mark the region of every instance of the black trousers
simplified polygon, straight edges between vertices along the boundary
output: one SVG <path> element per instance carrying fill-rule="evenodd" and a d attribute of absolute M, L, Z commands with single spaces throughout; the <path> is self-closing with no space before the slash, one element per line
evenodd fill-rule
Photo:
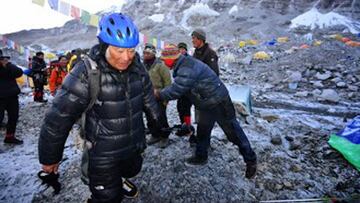
<path fill-rule="evenodd" d="M 181 96 L 177 101 L 177 108 L 178 114 L 182 125 L 183 122 L 184 124 L 184 117 L 187 116 L 191 116 L 191 109 L 192 103 L 189 98 L 185 96 Z"/>
<path fill-rule="evenodd" d="M 6 111 L 8 116 L 8 121 L 6 127 L 6 133 L 9 134 L 14 134 L 16 130 L 16 127 L 19 115 L 19 105 L 18 96 L 14 96 L 12 97 L 4 98 L 0 98 L 0 121 L 2 121 L 4 116 L 4 112 Z"/>
<path fill-rule="evenodd" d="M 123 160 L 119 160 L 114 157 L 98 157 L 93 150 L 89 149 L 89 170 L 88 168 L 89 175 L 89 187 L 92 194 L 91 198 L 93 203 L 117 203 L 121 202 L 123 198 L 122 189 L 122 178 L 130 178 L 136 176 L 140 172 L 142 165 L 143 159 L 141 154 L 137 154 L 127 159 Z"/>
<path fill-rule="evenodd" d="M 170 132 L 164 132 L 160 130 L 162 129 L 158 129 L 157 125 L 151 121 L 150 117 L 145 111 L 145 115 L 147 119 L 147 125 L 152 136 L 157 137 L 168 138 L 170 134 Z M 163 102 L 158 102 L 160 118 L 159 117 L 160 127 L 163 128 L 169 128 L 169 126 L 166 111 L 167 106 L 162 103 Z"/>
<path fill-rule="evenodd" d="M 211 132 L 214 126 L 215 122 L 217 122 L 225 133 L 229 141 L 238 146 L 240 154 L 243 156 L 245 162 L 251 162 L 256 161 L 256 154 L 252 149 L 250 144 L 244 132 L 236 118 L 235 110 L 232 102 L 229 96 L 223 100 L 224 101 L 212 108 L 208 110 L 199 110 L 199 120 L 197 128 L 197 136 L 196 155 L 202 157 L 208 157 L 208 150 L 210 143 Z"/>
<path fill-rule="evenodd" d="M 35 90 L 34 88 L 34 99 L 35 101 L 42 100 L 44 93 L 44 88 L 45 82 L 44 84 L 45 78 L 45 76 L 41 74 L 37 73 L 36 74 L 33 78 L 34 86 Z"/>

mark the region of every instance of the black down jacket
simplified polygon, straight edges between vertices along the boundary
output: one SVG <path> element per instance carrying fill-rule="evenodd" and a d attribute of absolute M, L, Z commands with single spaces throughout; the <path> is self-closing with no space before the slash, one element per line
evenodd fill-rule
<path fill-rule="evenodd" d="M 21 77 L 23 73 L 22 69 L 21 69 L 15 65 L 9 62 L 3 67 L 0 63 L 0 98 L 6 98 L 16 96 L 20 93 L 20 90 L 17 84 L 16 79 L 16 78 Z"/>
<path fill-rule="evenodd" d="M 208 43 L 205 43 L 203 47 L 195 49 L 193 56 L 194 57 L 199 60 L 205 63 L 206 64 L 219 76 L 219 75 L 218 57 L 216 53 L 213 49 L 212 50 Z"/>
<path fill-rule="evenodd" d="M 217 75 L 204 63 L 190 56 L 185 56 L 181 55 L 174 66 L 174 70 L 173 74 L 174 82 L 169 86 L 164 89 L 160 93 L 160 98 L 163 100 L 174 100 L 179 98 L 183 95 L 187 96 L 198 109 L 202 110 L 206 110 L 210 109 L 218 104 L 227 98 L 229 93 L 225 86 L 221 81 Z"/>
<path fill-rule="evenodd" d="M 96 61 L 101 72 L 100 87 L 98 98 L 94 105 L 87 113 L 85 131 L 86 139 L 92 142 L 94 154 L 99 157 L 107 157 L 119 159 L 125 159 L 137 153 L 142 152 L 145 148 L 145 137 L 143 119 L 143 110 L 148 111 L 155 123 L 158 119 L 158 107 L 154 96 L 151 82 L 147 73 L 140 61 L 137 54 L 132 63 L 126 71 L 119 71 L 111 67 L 100 53 L 98 45 L 92 48 L 90 57 Z M 63 151 L 65 142 L 72 126 L 85 110 L 90 101 L 90 97 L 88 87 L 88 71 L 83 61 L 80 61 L 66 77 L 62 86 L 55 98 L 52 106 L 47 113 L 40 133 L 39 144 L 39 159 L 41 164 L 49 165 L 59 162 L 62 158 Z"/>
<path fill-rule="evenodd" d="M 44 72 L 45 67 L 46 69 L 46 64 L 44 60 L 38 57 L 34 56 L 32 59 L 32 72 L 36 73 L 40 73 Z"/>

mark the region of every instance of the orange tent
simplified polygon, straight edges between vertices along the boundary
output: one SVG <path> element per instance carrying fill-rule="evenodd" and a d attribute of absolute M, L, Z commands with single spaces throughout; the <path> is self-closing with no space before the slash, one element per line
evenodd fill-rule
<path fill-rule="evenodd" d="M 354 41 L 349 41 L 345 43 L 347 44 L 346 45 L 354 47 L 360 47 L 360 42 Z"/>

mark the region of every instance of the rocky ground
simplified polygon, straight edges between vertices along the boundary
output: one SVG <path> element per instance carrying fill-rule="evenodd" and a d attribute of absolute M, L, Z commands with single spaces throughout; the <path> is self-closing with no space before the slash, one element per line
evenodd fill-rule
<path fill-rule="evenodd" d="M 173 133 L 170 137 L 170 145 L 162 150 L 156 145 L 150 146 L 145 150 L 143 168 L 139 175 L 132 179 L 140 189 L 140 198 L 124 202 L 247 202 L 265 200 L 321 198 L 327 197 L 348 198 L 359 198 L 360 190 L 360 173 L 337 152 L 328 145 L 329 135 L 342 129 L 352 117 L 360 112 L 360 107 L 358 89 L 360 85 L 360 49 L 349 47 L 340 42 L 328 39 L 319 34 L 318 37 L 325 42 L 321 46 L 289 52 L 291 47 L 300 45 L 303 41 L 293 38 L 291 42 L 274 46 L 260 46 L 241 49 L 231 47 L 219 52 L 221 60 L 222 80 L 229 84 L 249 84 L 253 91 L 254 106 L 252 115 L 245 119 L 238 117 L 258 157 L 259 163 L 257 176 L 251 180 L 244 179 L 245 165 L 236 148 L 226 139 L 222 130 L 217 125 L 213 131 L 208 165 L 198 167 L 189 167 L 184 164 L 184 159 L 192 154 L 193 150 L 189 145 L 187 139 L 176 137 Z M 63 188 L 59 195 L 53 196 L 52 189 L 45 189 L 37 179 L 36 173 L 40 168 L 37 158 L 37 143 L 41 121 L 50 104 L 40 105 L 23 100 L 17 134 L 26 141 L 24 145 L 13 147 L 1 143 L 0 164 L 0 202 L 84 202 L 90 195 L 86 186 L 81 183 L 79 166 L 81 151 L 78 145 L 76 125 L 69 137 L 65 151 L 66 160 L 62 163 L 60 171 Z M 257 51 L 265 51 L 271 54 L 273 58 L 265 61 L 243 61 Z M 175 103 L 171 101 L 168 112 L 170 126 L 178 123 Z"/>

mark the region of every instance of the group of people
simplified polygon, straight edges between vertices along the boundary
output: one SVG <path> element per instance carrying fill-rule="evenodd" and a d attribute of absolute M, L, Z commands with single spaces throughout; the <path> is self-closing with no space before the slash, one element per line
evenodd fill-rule
<path fill-rule="evenodd" d="M 59 55 L 58 59 L 50 62 L 48 67 L 44 59 L 44 53 L 40 51 L 35 54 L 36 55 L 29 59 L 29 66 L 30 72 L 29 76 L 32 78 L 34 86 L 34 90 L 33 94 L 35 102 L 48 102 L 44 97 L 44 86 L 48 84 L 49 86 L 50 94 L 55 97 L 56 92 L 60 88 L 63 81 L 68 72 L 70 72 L 74 65 L 80 58 L 80 52 L 77 50 L 73 50 L 67 55 Z"/>
<path fill-rule="evenodd" d="M 139 43 L 139 30 L 129 16 L 119 13 L 111 13 L 102 17 L 99 23 L 99 29 L 97 36 L 99 43 L 91 48 L 88 59 L 80 60 L 65 79 L 44 119 L 39 138 L 39 160 L 42 165 L 42 170 L 49 174 L 58 172 L 59 164 L 62 160 L 64 145 L 72 126 L 82 114 L 86 114 L 84 130 L 85 134 L 85 143 L 87 147 L 89 188 L 92 194 L 88 202 L 121 202 L 124 197 L 136 196 L 136 186 L 127 179 L 136 176 L 141 169 L 143 160 L 142 155 L 146 147 L 145 128 L 143 121 L 143 112 L 146 116 L 149 130 L 152 135 L 148 143 L 160 142 L 161 146 L 166 146 L 169 135 L 169 126 L 166 116 L 166 105 L 171 100 L 177 100 L 180 120 L 188 130 L 185 135 L 194 135 L 195 153 L 185 161 L 187 165 L 202 165 L 207 163 L 211 132 L 216 121 L 220 126 L 229 140 L 237 146 L 246 164 L 245 178 L 252 178 L 256 173 L 256 155 L 251 146 L 235 115 L 235 110 L 227 89 L 219 77 L 218 57 L 206 42 L 206 35 L 204 31 L 199 29 L 192 32 L 192 41 L 196 51 L 193 56 L 187 55 L 187 47 L 185 43 L 169 44 L 162 50 L 160 59 L 156 58 L 156 48 L 150 44 L 146 44 L 143 51 L 144 57 L 142 62 L 135 49 Z M 96 69 L 100 72 L 99 89 L 95 103 L 88 109 L 93 94 L 91 86 L 93 70 L 89 68 L 87 60 L 95 62 Z M 190 108 L 194 105 L 198 115 L 196 133 L 191 129 Z"/>
<path fill-rule="evenodd" d="M 44 87 L 48 82 L 51 95 L 55 96 L 56 93 L 60 88 L 64 79 L 68 72 L 69 66 L 71 64 L 67 58 L 74 59 L 70 62 L 75 63 L 76 55 L 76 51 L 74 51 L 67 57 L 63 55 L 59 56 L 58 60 L 52 61 L 48 68 L 45 62 L 43 52 L 38 52 L 31 58 L 29 58 L 29 69 L 25 71 L 10 62 L 10 56 L 4 56 L 2 50 L 0 50 L 0 128 L 6 127 L 4 143 L 11 144 L 23 144 L 23 141 L 15 136 L 16 127 L 19 116 L 19 103 L 18 96 L 21 92 L 16 80 L 18 78 L 22 77 L 23 73 L 31 77 L 34 85 L 33 97 L 35 102 L 48 102 L 44 97 Z M 7 124 L 2 124 L 5 116 L 5 111 L 7 114 Z"/>

